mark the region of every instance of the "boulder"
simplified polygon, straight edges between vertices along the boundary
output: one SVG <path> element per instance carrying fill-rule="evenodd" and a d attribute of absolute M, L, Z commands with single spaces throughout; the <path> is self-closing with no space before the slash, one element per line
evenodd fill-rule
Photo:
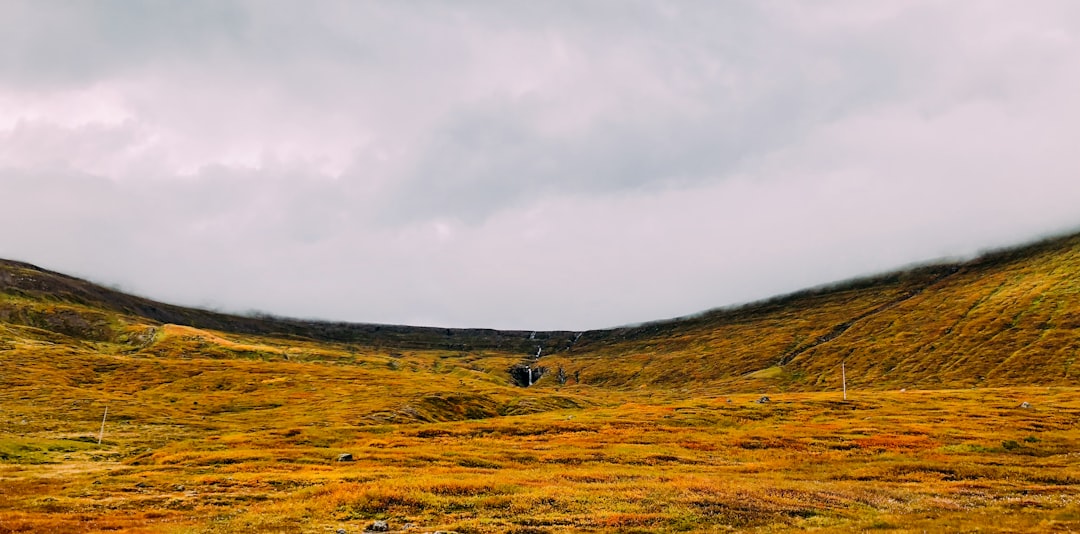
<path fill-rule="evenodd" d="M 387 521 L 382 520 L 376 520 L 370 525 L 365 529 L 365 532 L 385 532 L 389 531 L 389 526 Z"/>
<path fill-rule="evenodd" d="M 764 404 L 770 402 L 770 398 L 767 396 L 762 396 L 761 398 L 756 401 L 756 402 L 760 404 Z"/>
<path fill-rule="evenodd" d="M 1023 409 L 1027 409 L 1031 408 L 1031 406 L 1026 400 L 1019 405 L 1019 408 Z"/>
<path fill-rule="evenodd" d="M 353 455 L 350 453 L 342 453 L 337 456 L 336 461 L 339 462 L 350 462 L 354 461 Z"/>

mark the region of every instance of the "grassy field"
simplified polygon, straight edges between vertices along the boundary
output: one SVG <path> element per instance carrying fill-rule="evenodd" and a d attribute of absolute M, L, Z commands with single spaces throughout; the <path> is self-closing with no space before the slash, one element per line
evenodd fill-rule
<path fill-rule="evenodd" d="M 323 324 L 229 316 L 153 303 L 22 264 L 0 262 L 0 532 L 359 532 L 376 520 L 386 520 L 393 530 L 479 532 L 697 532 L 724 531 L 1066 532 L 1080 529 L 1080 387 L 1073 364 L 1080 347 L 1080 237 L 1072 236 L 958 265 L 941 265 L 859 281 L 687 319 L 605 331 L 537 333 Z M 548 370 L 532 388 L 514 386 L 509 370 L 522 363 Z M 850 395 L 841 397 L 840 363 L 846 366 Z M 533 361 L 534 346 L 544 346 L 544 357 Z M 106 407 L 103 441 L 97 440 Z"/>
<path fill-rule="evenodd" d="M 166 395 L 165 406 L 114 397 L 102 445 L 94 440 L 104 401 L 69 402 L 61 411 L 36 398 L 3 393 L 5 430 L 0 445 L 0 532 L 333 532 L 359 532 L 374 519 L 385 519 L 397 530 L 413 524 L 418 531 L 503 532 L 619 531 L 627 532 L 807 529 L 913 531 L 1063 531 L 1080 528 L 1080 390 L 1056 388 L 851 392 L 846 402 L 836 393 L 788 393 L 761 404 L 756 394 L 599 394 L 585 386 L 569 386 L 560 393 L 586 406 L 483 419 L 425 423 L 380 423 L 367 416 L 384 408 L 365 405 L 373 391 L 344 392 L 341 373 L 301 375 L 290 367 L 253 375 L 254 387 L 222 392 L 210 400 L 183 386 Z M 292 373 L 295 388 L 325 383 L 314 407 L 276 394 L 274 373 Z M 335 461 L 341 453 L 353 454 L 353 462 Z"/>
<path fill-rule="evenodd" d="M 616 390 L 568 381 L 561 387 L 550 374 L 528 390 L 508 385 L 504 370 L 517 360 L 513 355 L 428 352 L 364 353 L 314 344 L 256 344 L 255 340 L 169 327 L 156 330 L 154 351 L 126 354 L 11 342 L 0 369 L 0 532 L 311 532 L 359 532 L 377 518 L 394 527 L 467 532 L 635 532 L 806 529 L 923 531 L 1080 529 L 1080 389 L 1061 387 L 942 390 L 850 390 L 847 402 L 838 391 L 770 394 L 770 400 L 709 385 Z M 95 440 L 106 405 L 110 409 L 101 446 Z M 353 462 L 336 461 L 342 452 L 353 455 Z"/>

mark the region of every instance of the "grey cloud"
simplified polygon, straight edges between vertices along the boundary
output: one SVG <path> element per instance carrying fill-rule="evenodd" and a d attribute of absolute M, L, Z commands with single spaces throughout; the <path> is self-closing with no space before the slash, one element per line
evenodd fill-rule
<path fill-rule="evenodd" d="M 588 328 L 681 314 L 949 254 L 963 254 L 1076 225 L 1077 167 L 1072 145 L 1080 123 L 1080 7 L 1070 1 L 1022 5 L 1006 2 L 837 2 L 811 5 L 793 2 L 594 2 L 448 3 L 256 2 L 7 2 L 0 12 L 0 256 L 12 256 L 179 302 L 337 319 L 524 328 Z"/>
<path fill-rule="evenodd" d="M 133 3 L 120 1 L 69 2 L 16 0 L 4 4 L 0 21 L 0 42 L 4 51 L 0 57 L 0 77 L 8 83 L 46 88 L 90 82 L 156 63 L 201 57 L 217 48 L 227 48 L 230 34 L 235 37 L 244 26 L 245 14 L 238 6 L 223 2 L 191 1 Z"/>
<path fill-rule="evenodd" d="M 549 134 L 543 131 L 543 116 L 553 104 L 522 99 L 494 98 L 463 108 L 439 123 L 426 141 L 418 166 L 400 183 L 395 206 L 407 206 L 411 216 L 450 215 L 475 222 L 510 204 L 518 204 L 539 193 L 596 193 L 652 187 L 685 186 L 726 177 L 741 169 L 741 165 L 795 142 L 819 126 L 875 106 L 886 105 L 904 94 L 905 79 L 918 77 L 915 73 L 877 65 L 890 63 L 872 53 L 835 58 L 826 65 L 791 69 L 805 60 L 812 63 L 816 50 L 799 50 L 802 44 L 796 40 L 778 45 L 791 52 L 791 57 L 761 57 L 758 64 L 725 66 L 734 73 L 714 80 L 708 72 L 707 58 L 723 56 L 724 46 L 695 50 L 701 62 L 685 61 L 674 80 L 662 77 L 663 70 L 673 70 L 665 54 L 641 53 L 642 71 L 657 75 L 655 79 L 600 83 L 603 98 L 615 103 L 576 132 Z M 635 91 L 634 82 L 665 84 L 663 97 L 652 99 Z M 835 72 L 826 79 L 816 79 L 815 67 Z"/>

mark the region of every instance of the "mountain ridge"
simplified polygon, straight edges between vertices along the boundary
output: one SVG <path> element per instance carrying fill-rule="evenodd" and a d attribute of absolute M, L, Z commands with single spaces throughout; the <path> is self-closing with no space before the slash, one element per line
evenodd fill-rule
<path fill-rule="evenodd" d="M 1048 382 L 1059 383 L 1073 381 L 1072 363 L 1080 344 L 1080 298 L 1080 234 L 1071 234 L 990 252 L 964 262 L 936 263 L 825 285 L 738 306 L 713 309 L 693 315 L 633 325 L 576 332 L 446 328 L 365 323 L 328 322 L 286 318 L 241 316 L 172 305 L 134 296 L 23 262 L 0 259 L 0 323 L 20 324 L 91 341 L 108 341 L 123 335 L 113 315 L 160 325 L 170 324 L 247 336 L 263 336 L 299 342 L 335 343 L 381 350 L 442 350 L 469 353 L 491 351 L 518 356 L 527 366 L 541 350 L 544 369 L 560 367 L 588 373 L 594 383 L 614 387 L 669 386 L 689 381 L 735 387 L 811 389 L 834 386 L 830 369 L 847 362 L 854 384 L 928 386 Z M 1012 368 L 1016 354 L 1039 363 L 1040 376 Z M 1002 347 L 1009 347 L 1009 358 L 1001 356 Z"/>
<path fill-rule="evenodd" d="M 44 268 L 26 261 L 0 258 L 0 290 L 27 290 L 43 293 L 71 294 L 75 302 L 87 304 L 94 300 L 117 312 L 134 314 L 158 321 L 197 327 L 184 321 L 204 320 L 211 329 L 221 324 L 239 329 L 235 333 L 297 335 L 294 330 L 318 326 L 326 327 L 324 341 L 352 341 L 335 329 L 409 329 L 428 332 L 446 332 L 465 334 L 472 332 L 502 333 L 512 337 L 523 335 L 561 336 L 605 332 L 626 332 L 679 323 L 690 322 L 707 317 L 762 308 L 808 296 L 865 287 L 892 279 L 926 271 L 956 270 L 1007 261 L 1042 251 L 1080 238 L 1080 230 L 1010 246 L 986 249 L 969 259 L 960 260 L 945 258 L 916 263 L 882 272 L 857 276 L 745 302 L 711 308 L 678 316 L 630 323 L 602 328 L 570 330 L 502 329 L 482 327 L 446 327 L 404 324 L 310 319 L 257 312 L 245 314 L 172 304 L 126 292 L 100 283 Z M 20 287 L 12 282 L 12 269 L 30 270 L 67 283 L 58 287 Z M 258 322 L 278 325 L 282 332 L 273 332 L 266 328 L 253 330 L 251 324 Z"/>

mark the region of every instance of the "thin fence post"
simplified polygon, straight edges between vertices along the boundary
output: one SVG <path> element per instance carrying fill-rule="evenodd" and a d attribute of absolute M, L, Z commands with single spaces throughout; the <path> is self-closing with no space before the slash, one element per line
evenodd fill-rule
<path fill-rule="evenodd" d="M 846 378 L 846 371 L 845 364 L 846 363 L 842 362 L 842 372 L 843 394 L 843 398 L 846 402 L 847 399 Z"/>
<path fill-rule="evenodd" d="M 97 440 L 98 445 L 101 445 L 103 436 L 104 428 L 108 410 L 108 408 L 106 405 L 105 410 L 103 416 L 101 426 L 99 433 L 98 442 Z"/>

